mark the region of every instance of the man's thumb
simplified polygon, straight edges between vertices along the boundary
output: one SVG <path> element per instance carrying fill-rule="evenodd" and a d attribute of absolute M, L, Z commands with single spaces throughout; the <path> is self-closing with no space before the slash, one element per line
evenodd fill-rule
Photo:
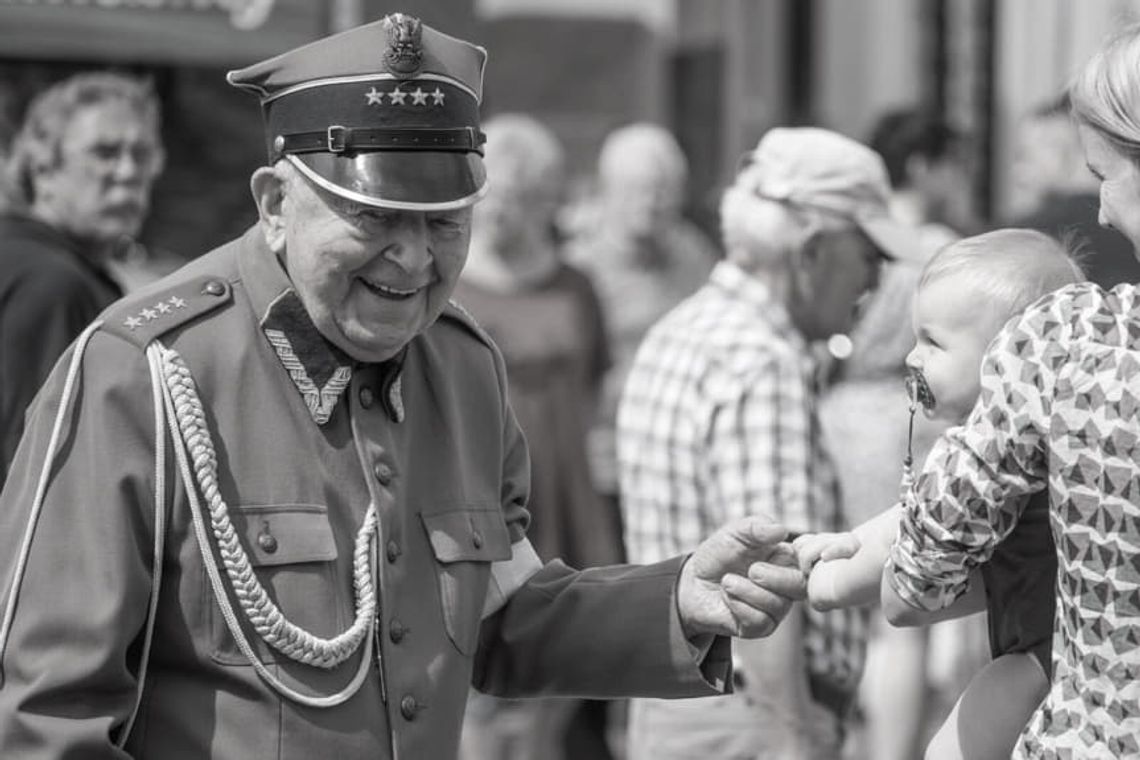
<path fill-rule="evenodd" d="M 784 540 L 788 534 L 786 527 L 765 516 L 753 516 L 743 519 L 729 527 L 730 534 L 740 545 L 746 549 L 768 548 Z"/>

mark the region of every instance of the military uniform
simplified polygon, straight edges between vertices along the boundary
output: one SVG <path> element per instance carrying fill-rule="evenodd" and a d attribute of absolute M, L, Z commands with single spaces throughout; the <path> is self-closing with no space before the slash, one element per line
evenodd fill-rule
<path fill-rule="evenodd" d="M 723 690 L 730 675 L 727 639 L 700 653 L 682 635 L 674 589 L 681 561 L 577 572 L 555 562 L 542 568 L 525 538 L 529 462 L 524 441 L 508 404 L 502 357 L 478 327 L 455 306 L 384 364 L 352 361 L 319 334 L 258 226 L 155 285 L 113 305 L 59 362 L 34 406 L 0 505 L 0 577 L 4 617 L 0 625 L 0 758 L 241 758 L 449 758 L 456 754 L 468 684 L 497 695 L 691 696 Z M 314 170 L 326 179 L 336 173 L 320 157 Z"/>
<path fill-rule="evenodd" d="M 680 636 L 671 592 L 679 564 L 578 573 L 556 564 L 545 567 L 480 626 L 493 562 L 507 562 L 526 539 L 527 451 L 506 401 L 500 354 L 459 310 L 450 310 L 390 364 L 356 365 L 335 354 L 294 308 L 288 281 L 255 229 L 143 293 L 111 308 L 85 351 L 74 415 L 38 521 L 3 663 L 5 680 L 0 692 L 0 757 L 112 757 L 109 740 L 130 710 L 152 577 L 155 465 L 152 393 L 143 346 L 155 337 L 180 354 L 193 374 L 216 446 L 222 492 L 255 571 L 287 617 L 321 635 L 331 635 L 352 621 L 352 540 L 371 501 L 379 513 L 379 655 L 360 691 L 342 705 L 323 709 L 296 705 L 265 686 L 238 650 L 213 597 L 183 486 L 170 464 L 165 475 L 170 502 L 161 591 L 142 705 L 126 749 L 139 758 L 447 758 L 455 753 L 468 682 L 499 695 L 556 693 L 607 696 L 633 692 L 673 695 L 708 693 L 725 664 L 716 651 L 705 661 L 703 677 Z M 0 512 L 0 552 L 10 579 L 71 354 L 57 367 L 31 417 Z M 329 672 L 297 663 L 256 640 L 257 656 L 290 685 L 320 694 L 343 689 L 357 669 L 361 653 Z M 288 366 L 289 349 L 274 344 L 266 333 L 282 335 L 308 369 Z"/>

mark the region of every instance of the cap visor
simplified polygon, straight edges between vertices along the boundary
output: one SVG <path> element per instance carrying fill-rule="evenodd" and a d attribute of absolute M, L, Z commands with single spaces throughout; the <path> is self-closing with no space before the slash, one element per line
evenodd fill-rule
<path fill-rule="evenodd" d="M 481 156 L 475 153 L 424 151 L 374 151 L 350 154 L 318 153 L 292 154 L 287 158 L 312 181 L 332 193 L 367 205 L 408 210 L 445 210 L 471 206 L 482 196 L 485 184 L 485 172 Z"/>
<path fill-rule="evenodd" d="M 887 260 L 919 262 L 924 254 L 919 230 L 908 225 L 903 224 L 888 216 L 860 217 L 857 221 L 861 228 L 876 245 Z"/>

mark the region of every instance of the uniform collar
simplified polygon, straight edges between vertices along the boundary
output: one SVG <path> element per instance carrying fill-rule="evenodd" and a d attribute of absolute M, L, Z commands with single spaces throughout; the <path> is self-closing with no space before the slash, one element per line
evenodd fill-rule
<path fill-rule="evenodd" d="M 264 336 L 304 400 L 312 418 L 319 426 L 328 422 L 356 370 L 363 367 L 323 337 L 313 323 L 280 263 L 267 246 L 260 229 L 256 224 L 243 236 L 239 261 L 241 276 Z M 381 366 L 382 389 L 381 398 L 388 414 L 397 423 L 404 417 L 401 389 L 401 372 L 407 348 Z"/>

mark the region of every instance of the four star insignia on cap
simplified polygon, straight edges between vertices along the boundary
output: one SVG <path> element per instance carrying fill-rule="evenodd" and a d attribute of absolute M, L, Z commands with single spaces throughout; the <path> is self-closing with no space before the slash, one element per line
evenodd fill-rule
<path fill-rule="evenodd" d="M 389 91 L 378 90 L 375 86 L 363 93 L 367 105 L 385 105 L 385 96 L 392 105 L 431 106 L 444 106 L 445 93 L 436 87 L 434 91 L 426 91 L 419 87 L 409 93 L 399 89 L 399 86 Z M 411 104 L 406 103 L 407 96 L 411 96 Z M 431 103 L 427 102 L 431 98 Z"/>
<path fill-rule="evenodd" d="M 135 315 L 130 316 L 122 323 L 130 330 L 134 330 L 147 322 L 153 321 L 175 309 L 185 308 L 186 304 L 185 300 L 176 296 L 172 297 L 142 309 Z"/>

